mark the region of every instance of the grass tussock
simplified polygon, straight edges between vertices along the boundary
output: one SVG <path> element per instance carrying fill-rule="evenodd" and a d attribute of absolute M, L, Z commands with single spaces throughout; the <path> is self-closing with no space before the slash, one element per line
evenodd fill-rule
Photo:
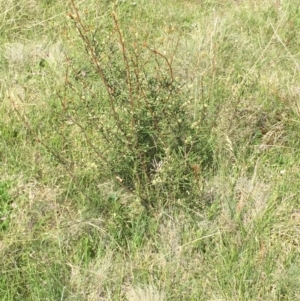
<path fill-rule="evenodd" d="M 300 261 L 299 254 L 299 109 L 299 42 L 300 12 L 297 1 L 212 1 L 104 1 L 0 1 L 0 100 L 0 292 L 1 300 L 125 300 L 129 301 L 204 300 L 299 300 Z"/>

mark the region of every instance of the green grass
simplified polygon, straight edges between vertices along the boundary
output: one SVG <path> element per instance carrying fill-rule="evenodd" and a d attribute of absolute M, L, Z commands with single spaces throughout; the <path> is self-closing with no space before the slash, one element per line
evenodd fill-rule
<path fill-rule="evenodd" d="M 300 300 L 299 193 L 300 174 L 299 93 L 299 40 L 300 13 L 297 0 L 279 1 L 248 0 L 242 1 L 124 1 L 86 1 L 75 3 L 86 30 L 83 37 L 78 34 L 78 22 L 73 5 L 56 1 L 0 1 L 0 246 L 0 300 L 126 300 L 130 301 L 201 300 L 217 301 L 226 300 Z M 119 92 L 111 95 L 123 125 L 124 136 L 110 110 L 109 93 L 100 77 L 84 37 L 88 37 L 105 67 L 105 76 Z M 169 72 L 167 61 L 172 63 L 172 74 L 178 86 L 168 86 Z M 131 59 L 127 68 L 120 34 L 124 40 L 127 56 Z M 132 112 L 126 101 L 131 96 L 137 105 Z M 148 115 L 150 110 L 160 122 L 154 124 Z M 130 127 L 134 115 L 140 128 Z M 130 94 L 128 78 L 132 80 L 134 93 Z M 118 21 L 119 31 L 112 16 L 113 10 Z M 168 108 L 163 102 L 171 95 Z M 128 142 L 137 142 L 133 151 Z"/>

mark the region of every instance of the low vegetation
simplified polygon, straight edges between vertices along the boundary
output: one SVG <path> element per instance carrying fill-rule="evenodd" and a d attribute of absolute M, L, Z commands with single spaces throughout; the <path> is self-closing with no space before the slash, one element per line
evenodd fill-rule
<path fill-rule="evenodd" d="M 0 0 L 0 94 L 1 98 L 0 109 L 0 292 L 1 300 L 81 300 L 95 301 L 108 300 L 144 301 L 205 300 L 213 301 L 230 300 L 300 300 L 299 191 L 300 134 L 299 128 L 300 11 L 297 1 L 260 0 L 224 1 L 209 0 L 117 1 L 28 1 Z"/>

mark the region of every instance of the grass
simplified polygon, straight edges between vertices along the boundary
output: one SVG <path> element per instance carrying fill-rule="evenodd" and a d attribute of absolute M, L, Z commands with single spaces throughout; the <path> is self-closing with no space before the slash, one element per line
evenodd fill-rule
<path fill-rule="evenodd" d="M 85 34 L 102 56 L 107 78 L 113 87 L 120 87 L 121 94 L 111 94 L 123 124 L 122 129 L 137 139 L 136 152 L 128 150 L 115 120 L 109 112 L 108 92 L 86 48 L 87 43 L 78 33 L 78 22 L 72 2 L 66 4 L 59 1 L 0 1 L 0 93 L 1 97 L 0 110 L 0 300 L 129 300 L 159 301 L 172 300 L 300 300 L 299 226 L 300 222 L 299 199 L 299 44 L 300 13 L 297 1 L 265 1 L 261 0 L 229 1 L 138 1 L 119 1 L 116 7 L 113 1 L 80 1 L 76 6 L 86 30 Z M 136 70 L 153 78 L 144 86 L 135 81 L 133 95 L 127 92 L 126 70 Z M 143 101 L 152 101 L 159 119 L 159 133 L 154 129 Z M 163 82 L 168 74 L 166 61 L 171 62 L 176 94 Z M 121 35 L 129 58 L 138 57 L 138 70 L 133 60 L 125 70 Z M 146 131 L 137 131 L 126 121 L 136 115 Z M 140 111 L 130 111 L 125 100 L 131 96 L 139 105 Z M 145 195 L 155 201 L 152 209 L 141 201 Z M 162 101 L 170 95 L 173 102 L 167 111 Z M 158 151 L 153 157 L 148 142 L 154 141 Z M 119 27 L 118 33 L 111 11 L 114 11 Z M 144 90 L 148 96 L 143 98 L 139 91 Z M 172 133 L 169 124 L 178 129 Z M 144 158 L 140 166 L 136 158 Z M 107 141 L 100 133 L 107 133 Z M 151 167 L 148 177 L 146 165 Z M 99 158 L 97 151 L 106 159 Z"/>

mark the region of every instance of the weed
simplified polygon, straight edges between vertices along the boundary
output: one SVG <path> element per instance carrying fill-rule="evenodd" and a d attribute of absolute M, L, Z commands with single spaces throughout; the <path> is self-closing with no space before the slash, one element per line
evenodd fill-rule
<path fill-rule="evenodd" d="M 199 175 L 202 169 L 212 167 L 212 147 L 208 136 L 201 131 L 202 124 L 192 124 L 189 109 L 189 97 L 187 92 L 174 77 L 173 64 L 176 49 L 169 55 L 164 54 L 146 40 L 140 40 L 127 28 L 122 28 L 117 13 L 117 7 L 112 11 L 111 24 L 107 26 L 108 38 L 98 28 L 91 30 L 86 26 L 80 12 L 72 0 L 70 16 L 82 42 L 90 65 L 78 72 L 73 63 L 74 59 L 68 54 L 69 70 L 66 76 L 64 89 L 61 94 L 62 123 L 68 122 L 79 129 L 90 151 L 96 159 L 95 165 L 101 166 L 104 176 L 111 175 L 112 179 L 129 193 L 139 197 L 141 203 L 148 211 L 152 208 L 158 209 L 166 203 L 184 199 L 186 204 L 192 204 L 194 199 L 199 199 L 199 191 L 195 183 L 200 180 Z M 54 150 L 55 155 L 61 163 L 66 160 Z M 45 139 L 43 145 L 48 143 Z M 65 137 L 67 133 L 61 133 Z"/>

